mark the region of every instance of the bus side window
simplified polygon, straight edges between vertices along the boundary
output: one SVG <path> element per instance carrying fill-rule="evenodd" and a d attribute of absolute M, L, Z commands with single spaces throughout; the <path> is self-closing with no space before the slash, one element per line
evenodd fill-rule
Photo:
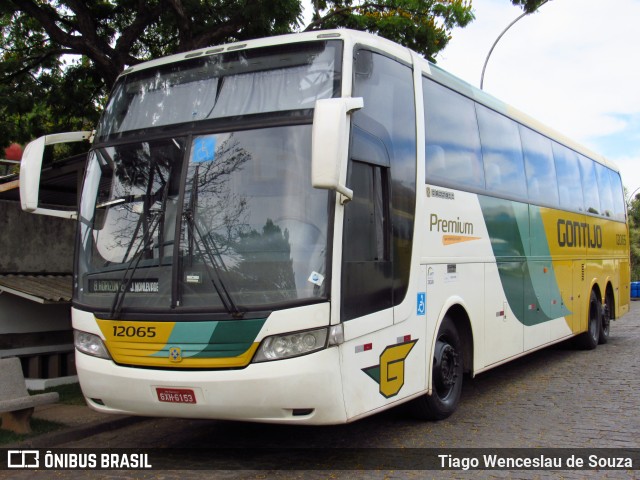
<path fill-rule="evenodd" d="M 626 209 L 622 184 L 621 180 L 620 175 L 612 170 L 609 170 L 610 184 L 612 189 L 612 193 L 614 208 L 614 215 L 615 219 L 621 221 L 625 221 L 626 217 Z"/>
<path fill-rule="evenodd" d="M 600 206 L 600 214 L 607 217 L 614 217 L 614 208 L 612 191 L 607 167 L 599 163 L 595 163 L 596 177 L 599 188 Z"/>
<path fill-rule="evenodd" d="M 528 196 L 530 201 L 534 203 L 544 204 L 555 206 L 559 206 L 559 198 L 557 180 L 551 142 L 550 139 L 526 127 L 520 126 L 520 131 L 525 162 L 525 167 L 527 178 Z"/>
<path fill-rule="evenodd" d="M 599 214 L 600 204 L 597 180 L 596 181 L 595 165 L 592 160 L 581 155 L 579 155 L 579 161 L 582 181 L 582 185 L 585 207 L 585 209 L 588 213 Z"/>
<path fill-rule="evenodd" d="M 474 102 L 468 98 L 461 95 L 428 79 L 423 78 L 426 146 L 426 183 L 440 183 L 458 186 L 484 189 L 485 185 L 484 171 L 481 155 L 480 140 Z"/>
<path fill-rule="evenodd" d="M 486 188 L 489 193 L 494 192 L 514 196 L 526 196 L 526 184 L 522 150 L 520 137 L 516 123 L 510 119 L 477 103 L 477 111 L 485 172 Z"/>
<path fill-rule="evenodd" d="M 580 179 L 580 171 L 577 154 L 572 150 L 559 144 L 554 142 L 552 148 L 555 161 L 557 177 L 559 189 L 559 197 L 560 205 L 563 209 L 584 212 L 584 203 L 582 189 L 582 183 L 575 180 Z"/>

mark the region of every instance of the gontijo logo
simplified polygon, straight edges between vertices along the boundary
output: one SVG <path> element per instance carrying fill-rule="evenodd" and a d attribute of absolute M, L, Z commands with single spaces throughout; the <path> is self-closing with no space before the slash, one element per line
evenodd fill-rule
<path fill-rule="evenodd" d="M 602 227 L 598 225 L 593 225 L 588 223 L 561 219 L 557 220 L 557 235 L 558 245 L 561 247 L 602 248 L 603 244 L 603 236 Z"/>

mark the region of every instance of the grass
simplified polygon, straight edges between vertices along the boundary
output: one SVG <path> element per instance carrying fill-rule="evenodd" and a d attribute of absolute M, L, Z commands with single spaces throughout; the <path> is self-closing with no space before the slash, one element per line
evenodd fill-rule
<path fill-rule="evenodd" d="M 20 442 L 33 437 L 52 432 L 64 427 L 64 425 L 59 423 L 49 421 L 36 418 L 32 418 L 31 421 L 32 432 L 29 434 L 19 434 L 6 430 L 0 428 L 0 445 Z M 73 384 L 63 385 L 44 390 L 44 392 L 58 392 L 60 398 L 59 403 L 70 405 L 86 405 L 85 401 L 78 383 Z M 33 392 L 33 394 L 43 392 Z"/>
<path fill-rule="evenodd" d="M 52 422 L 35 418 L 31 418 L 31 424 L 32 432 L 28 434 L 18 434 L 4 429 L 0 429 L 0 445 L 9 444 L 20 442 L 32 437 L 55 431 L 63 427 L 64 425 L 54 422 Z"/>
<path fill-rule="evenodd" d="M 58 392 L 60 398 L 59 403 L 70 405 L 86 405 L 85 400 L 78 383 L 72 383 L 74 384 L 63 385 L 50 388 L 43 391 L 46 392 Z"/>

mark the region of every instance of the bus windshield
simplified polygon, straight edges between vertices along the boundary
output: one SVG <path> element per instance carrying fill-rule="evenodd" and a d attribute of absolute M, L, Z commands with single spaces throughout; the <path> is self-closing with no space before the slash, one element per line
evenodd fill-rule
<path fill-rule="evenodd" d="M 80 209 L 75 304 L 114 318 L 125 312 L 211 312 L 239 316 L 249 311 L 266 311 L 297 303 L 315 302 L 327 298 L 328 282 L 324 281 L 328 263 L 329 193 L 311 187 L 311 111 L 317 99 L 336 95 L 340 52 L 335 42 L 287 46 L 278 63 L 274 48 L 259 49 L 265 58 L 252 51 L 210 57 L 199 63 L 143 70 L 137 78 L 125 79 L 118 84 L 100 125 L 88 162 Z M 204 75 L 205 66 L 219 77 Z M 213 99 L 202 93 L 214 89 Z M 282 74 L 282 69 L 293 69 L 292 74 Z M 273 124 L 273 111 L 280 112 Z M 213 124 L 206 120 L 217 117 Z"/>
<path fill-rule="evenodd" d="M 97 129 L 96 137 L 98 141 L 126 132 L 191 122 L 269 112 L 312 109 L 317 99 L 336 97 L 340 86 L 341 41 L 314 42 L 236 51 L 177 62 L 124 75 L 116 85 Z"/>

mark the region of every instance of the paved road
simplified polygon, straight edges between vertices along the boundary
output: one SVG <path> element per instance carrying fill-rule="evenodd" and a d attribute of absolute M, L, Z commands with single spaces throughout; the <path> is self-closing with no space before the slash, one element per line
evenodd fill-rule
<path fill-rule="evenodd" d="M 415 421 L 403 407 L 348 425 L 328 427 L 301 427 L 198 420 L 166 419 L 151 419 L 63 446 L 68 447 L 120 448 L 206 447 L 212 451 L 226 447 L 241 448 L 248 452 L 254 449 L 269 447 L 281 449 L 306 447 L 313 448 L 443 448 L 640 448 L 640 302 L 632 304 L 631 313 L 613 324 L 610 342 L 592 351 L 581 351 L 564 344 L 545 349 L 466 381 L 459 410 L 446 421 L 434 423 Z M 598 472 L 569 471 L 553 474 L 542 471 L 484 471 L 480 472 L 395 470 L 370 472 L 346 471 L 208 471 L 208 478 L 235 479 L 300 478 L 546 478 L 553 476 L 564 478 L 632 478 L 640 475 L 640 470 L 624 471 L 605 470 Z M 181 479 L 202 478 L 204 471 L 162 471 L 92 472 L 91 478 L 118 479 Z M 42 472 L 42 477 L 32 472 L 0 472 L 0 478 L 52 478 L 51 472 Z M 55 478 L 87 478 L 87 472 L 61 471 L 55 473 Z"/>

